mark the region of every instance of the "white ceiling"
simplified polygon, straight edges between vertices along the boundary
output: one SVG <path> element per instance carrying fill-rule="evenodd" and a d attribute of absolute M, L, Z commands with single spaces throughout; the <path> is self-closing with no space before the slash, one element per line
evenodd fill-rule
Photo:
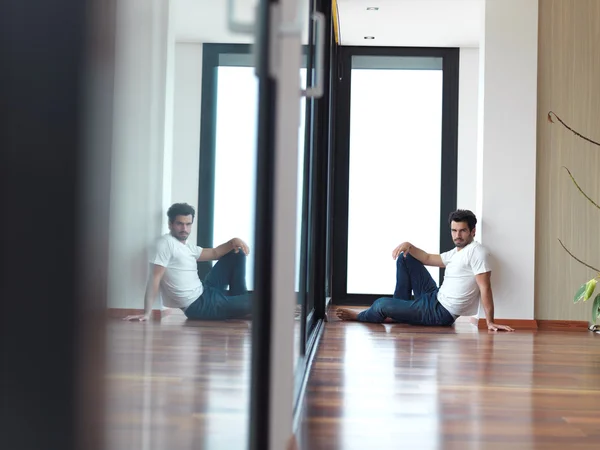
<path fill-rule="evenodd" d="M 377 46 L 455 47 L 479 47 L 484 1 L 480 0 L 337 0 L 340 29 L 341 45 Z M 366 7 L 379 7 L 379 11 L 368 11 Z M 374 36 L 375 40 L 365 40 L 364 36 Z"/>
<path fill-rule="evenodd" d="M 172 0 L 172 14 L 176 40 L 180 42 L 234 43 L 250 43 L 254 41 L 254 37 L 241 34 L 232 33 L 227 28 L 227 0 Z M 253 21 L 254 8 L 259 0 L 235 0 L 235 17 L 237 21 L 248 23 Z"/>
<path fill-rule="evenodd" d="M 338 5 L 342 45 L 442 47 L 478 47 L 480 38 L 483 0 L 337 0 Z M 249 43 L 253 41 L 253 37 L 228 32 L 226 22 L 227 0 L 173 0 L 173 21 L 177 42 Z M 253 21 L 253 9 L 259 0 L 235 0 L 235 17 L 244 22 Z M 367 11 L 366 7 L 379 7 L 379 11 Z M 374 36 L 375 40 L 365 40 L 364 36 Z M 304 4 L 308 0 L 301 0 Z"/>

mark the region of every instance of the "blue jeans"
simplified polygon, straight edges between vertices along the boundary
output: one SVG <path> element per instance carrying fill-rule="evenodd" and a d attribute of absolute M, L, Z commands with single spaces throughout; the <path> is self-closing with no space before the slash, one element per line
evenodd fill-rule
<path fill-rule="evenodd" d="M 247 293 L 245 277 L 246 265 L 246 256 L 241 250 L 237 253 L 232 251 L 218 260 L 206 277 L 204 284 L 204 290 L 201 296 L 185 309 L 184 313 L 189 319 L 214 320 L 241 319 L 251 314 L 252 304 L 252 294 Z M 226 295 L 225 289 L 229 285 L 229 295 Z"/>
<path fill-rule="evenodd" d="M 455 319 L 437 300 L 438 288 L 432 277 L 423 264 L 409 254 L 405 259 L 404 254 L 400 254 L 397 259 L 397 276 L 396 286 L 393 298 L 382 297 L 376 300 L 370 308 L 358 314 L 357 320 L 365 322 L 382 323 L 388 317 L 395 322 L 415 325 L 438 326 L 448 326 L 453 324 Z M 414 294 L 414 300 L 411 299 L 411 290 Z"/>

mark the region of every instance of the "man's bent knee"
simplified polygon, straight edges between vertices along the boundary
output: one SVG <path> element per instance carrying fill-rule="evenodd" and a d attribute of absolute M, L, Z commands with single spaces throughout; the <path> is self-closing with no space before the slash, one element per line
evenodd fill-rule
<path fill-rule="evenodd" d="M 419 265 L 423 265 L 423 263 L 414 257 L 409 253 L 405 258 L 403 253 L 397 259 L 397 264 L 402 264 L 406 266 L 411 265 L 417 264 Z"/>
<path fill-rule="evenodd" d="M 246 254 L 240 249 L 238 249 L 237 253 L 235 250 L 231 250 L 226 254 L 221 258 L 227 258 L 239 260 L 245 260 L 246 258 Z"/>

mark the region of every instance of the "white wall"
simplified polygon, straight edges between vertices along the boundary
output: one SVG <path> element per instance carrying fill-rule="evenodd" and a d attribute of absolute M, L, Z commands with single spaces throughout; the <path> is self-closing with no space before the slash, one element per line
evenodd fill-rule
<path fill-rule="evenodd" d="M 458 132 L 458 157 L 457 180 L 457 207 L 461 209 L 467 209 L 476 212 L 477 185 L 476 181 L 477 165 L 477 138 L 479 75 L 479 48 L 460 48 L 459 77 L 459 109 Z"/>
<path fill-rule="evenodd" d="M 115 90 L 114 113 L 109 246 L 109 294 L 108 307 L 113 308 L 143 308 L 144 291 L 149 269 L 148 261 L 149 251 L 153 242 L 165 229 L 166 216 L 162 206 L 170 200 L 170 161 L 169 148 L 165 144 L 167 113 L 169 102 L 167 84 L 171 79 L 168 75 L 169 47 L 170 1 L 166 0 L 147 2 L 132 0 L 122 0 L 117 3 Z"/>
<path fill-rule="evenodd" d="M 165 78 L 156 88 L 165 92 L 164 110 L 164 122 L 163 145 L 164 149 L 163 166 L 163 199 L 162 203 L 163 213 L 162 227 L 165 232 L 167 231 L 168 223 L 166 212 L 172 203 L 172 186 L 170 181 L 173 175 L 173 162 L 174 158 L 173 151 L 174 127 L 175 119 L 174 115 L 175 75 L 175 3 L 171 0 L 166 0 L 167 2 L 165 9 L 168 13 L 167 19 L 163 22 L 166 29 L 163 28 L 157 40 L 161 45 L 162 49 L 161 54 L 165 55 L 166 65 Z M 161 127 L 159 122 L 156 127 Z"/>
<path fill-rule="evenodd" d="M 109 308 L 143 308 L 144 291 L 148 274 L 148 260 L 154 240 L 168 230 L 166 212 L 171 203 L 186 202 L 197 207 L 198 193 L 202 52 L 202 42 L 249 42 L 252 38 L 228 33 L 226 26 L 226 2 L 214 2 L 206 0 L 157 0 L 150 2 L 138 0 L 120 0 L 117 5 L 115 95 L 111 199 L 109 275 Z M 236 17 L 241 21 L 251 21 L 255 0 L 236 2 Z M 197 232 L 194 227 L 189 240 L 196 243 Z M 163 308 L 159 297 L 154 308 Z M 177 42 L 191 38 L 197 42 Z"/>
<path fill-rule="evenodd" d="M 536 184 L 536 146 L 538 18 L 538 0 L 487 0 L 485 6 L 485 33 L 480 52 L 481 79 L 480 92 L 483 107 L 480 118 L 479 181 L 480 226 L 479 231 L 482 242 L 493 254 L 493 286 L 497 318 L 533 319 L 534 311 L 535 206 Z"/>
<path fill-rule="evenodd" d="M 182 43 L 178 42 L 175 47 L 174 115 L 172 177 L 171 198 L 172 202 L 185 202 L 197 208 L 198 203 L 200 138 L 201 107 L 202 67 L 202 43 Z M 193 243 L 197 242 L 197 228 L 193 227 L 188 240 Z"/>

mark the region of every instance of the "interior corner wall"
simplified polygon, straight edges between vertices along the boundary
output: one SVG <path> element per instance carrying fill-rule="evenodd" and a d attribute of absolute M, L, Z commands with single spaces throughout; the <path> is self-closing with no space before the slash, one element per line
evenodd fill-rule
<path fill-rule="evenodd" d="M 538 18 L 538 0 L 486 0 L 485 4 L 484 35 L 480 53 L 483 80 L 479 94 L 483 101 L 481 136 L 482 150 L 480 165 L 481 169 L 481 209 L 478 227 L 481 241 L 489 250 L 492 256 L 492 280 L 496 318 L 529 320 L 534 318 L 535 270 L 536 143 L 537 104 Z"/>
<path fill-rule="evenodd" d="M 540 28 L 539 53 L 537 177 L 536 258 L 536 281 L 535 318 L 545 320 L 591 320 L 591 301 L 573 304 L 574 293 L 579 286 L 596 275 L 594 271 L 583 266 L 571 258 L 559 244 L 559 237 L 575 256 L 600 269 L 600 211 L 581 195 L 562 166 L 568 167 L 580 186 L 596 203 L 600 203 L 600 148 L 577 137 L 558 123 L 552 124 L 547 121 L 547 113 L 552 110 L 574 129 L 596 141 L 600 141 L 600 20 L 600 0 L 540 0 L 539 24 Z"/>
<path fill-rule="evenodd" d="M 479 73 L 479 48 L 460 48 L 459 77 L 459 102 L 458 125 L 458 156 L 457 179 L 457 208 L 466 209 L 476 212 L 476 204 L 477 144 Z"/>
<path fill-rule="evenodd" d="M 201 109 L 202 70 L 202 43 L 192 43 L 176 42 L 175 47 L 175 63 L 173 145 L 172 177 L 171 196 L 172 203 L 179 202 L 186 202 L 197 208 L 198 202 L 200 139 Z M 197 227 L 193 227 L 188 241 L 197 243 Z"/>
<path fill-rule="evenodd" d="M 170 0 L 142 2 L 134 0 L 120 0 L 117 5 L 116 22 L 113 134 L 113 148 L 110 202 L 108 308 L 143 309 L 145 288 L 149 270 L 149 256 L 154 241 L 163 231 L 166 174 L 164 168 L 170 156 L 165 150 L 165 127 L 168 104 L 168 64 L 170 13 Z M 155 307 L 163 307 L 158 299 Z"/>

